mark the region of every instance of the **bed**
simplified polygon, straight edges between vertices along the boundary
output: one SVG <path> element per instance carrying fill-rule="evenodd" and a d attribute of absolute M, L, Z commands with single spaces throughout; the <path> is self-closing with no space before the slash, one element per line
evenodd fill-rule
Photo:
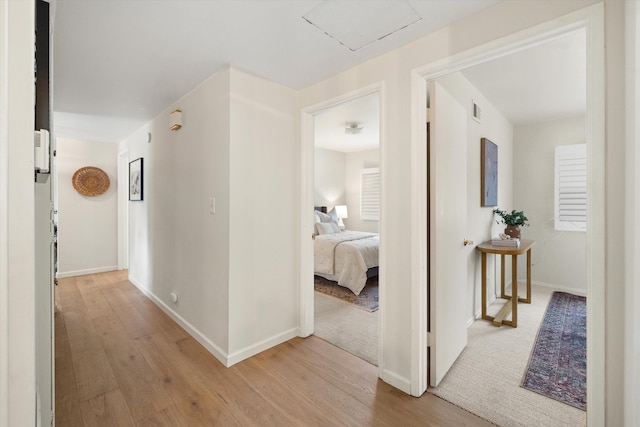
<path fill-rule="evenodd" d="M 377 274 L 378 267 L 379 237 L 377 233 L 372 233 L 356 231 L 342 231 L 338 228 L 337 224 L 329 214 L 318 214 L 319 209 L 316 208 L 316 231 L 314 239 L 314 274 L 335 282 L 351 290 L 355 295 L 359 295 L 366 284 L 367 278 Z"/>

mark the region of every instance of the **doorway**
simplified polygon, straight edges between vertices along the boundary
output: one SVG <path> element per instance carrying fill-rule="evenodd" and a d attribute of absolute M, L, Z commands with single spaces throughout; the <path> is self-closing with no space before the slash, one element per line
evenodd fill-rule
<path fill-rule="evenodd" d="M 129 183 L 129 150 L 118 153 L 118 181 L 121 185 L 118 185 L 118 224 L 117 229 L 118 237 L 117 241 L 118 255 L 118 270 L 127 270 L 129 266 L 129 206 L 128 197 L 129 193 L 128 186 L 124 184 Z"/>
<path fill-rule="evenodd" d="M 362 88 L 334 99 L 303 109 L 301 122 L 302 130 L 301 159 L 302 168 L 301 197 L 301 231 L 300 235 L 305 237 L 301 240 L 300 291 L 301 304 L 300 315 L 300 336 L 308 336 L 314 333 L 315 327 L 314 312 L 315 308 L 314 287 L 314 247 L 312 238 L 315 228 L 315 217 L 313 210 L 316 205 L 315 196 L 315 121 L 316 116 L 327 110 L 358 99 L 374 95 L 378 97 L 379 135 L 379 155 L 380 207 L 378 229 L 380 230 L 379 261 L 378 273 L 384 272 L 384 241 L 385 237 L 382 231 L 384 227 L 384 164 L 383 110 L 384 96 L 382 83 Z M 384 315 L 384 276 L 379 274 L 378 281 L 379 299 L 377 337 L 378 337 L 376 349 L 378 370 L 382 372 L 382 357 L 383 337 L 381 333 L 382 316 Z M 357 207 L 353 215 L 355 221 L 358 217 Z M 351 210 L 349 206 L 349 215 L 351 218 Z"/>
<path fill-rule="evenodd" d="M 588 306 L 588 339 L 587 391 L 589 411 L 599 415 L 603 413 L 601 384 L 597 384 L 598 378 L 591 373 L 603 371 L 604 326 L 594 321 L 603 315 L 604 269 L 603 263 L 604 207 L 602 184 L 604 180 L 604 137 L 603 104 L 594 101 L 601 98 L 604 92 L 603 63 L 603 47 L 602 12 L 600 8 L 595 7 L 574 15 L 574 25 L 569 25 L 566 20 L 545 24 L 534 31 L 508 37 L 499 44 L 462 54 L 448 61 L 429 65 L 415 71 L 413 76 L 412 87 L 415 95 L 412 120 L 420 131 L 413 135 L 415 141 L 426 140 L 426 130 L 424 109 L 428 82 L 449 74 L 463 70 L 471 66 L 554 39 L 580 29 L 586 29 L 587 47 L 587 67 L 586 140 L 591 167 L 588 172 L 588 180 L 590 184 L 588 189 L 589 199 L 588 215 L 591 220 L 587 234 L 587 301 L 593 301 Z M 414 175 L 419 179 L 412 197 L 426 194 L 426 148 L 415 143 L 413 156 L 424 160 Z M 414 341 L 419 349 L 427 347 L 426 302 L 414 315 L 414 321 L 421 320 L 419 330 L 414 331 Z M 426 352 L 419 352 L 420 362 L 413 371 L 412 382 L 426 389 L 428 367 Z M 419 228 L 425 233 L 418 233 L 421 248 L 427 246 L 427 225 L 426 202 L 418 204 L 414 213 L 423 220 Z M 418 296 L 422 289 L 426 289 L 427 271 L 424 267 L 418 276 L 422 279 L 413 285 Z"/>
<path fill-rule="evenodd" d="M 314 118 L 314 205 L 316 220 L 334 215 L 338 218 L 340 231 L 323 235 L 324 230 L 315 230 L 314 247 L 314 292 L 315 315 L 314 320 L 314 335 L 372 364 L 377 366 L 378 318 L 378 293 L 379 191 L 379 168 L 380 164 L 379 141 L 379 94 L 375 93 L 353 99 L 317 113 Z M 333 270 L 329 271 L 323 264 L 320 268 L 317 258 L 328 252 L 322 250 L 326 244 L 335 244 Z M 361 260 L 371 264 L 369 269 L 361 275 L 351 273 L 353 264 L 349 260 L 361 255 Z M 355 251 L 363 244 L 366 252 Z M 375 251 L 372 257 L 368 251 Z"/>

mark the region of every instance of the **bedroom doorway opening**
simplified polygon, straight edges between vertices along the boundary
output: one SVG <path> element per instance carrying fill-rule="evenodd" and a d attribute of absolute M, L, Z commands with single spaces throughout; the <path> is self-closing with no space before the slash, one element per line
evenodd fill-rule
<path fill-rule="evenodd" d="M 319 112 L 314 115 L 314 291 L 314 335 L 339 347 L 374 365 L 378 365 L 378 329 L 379 273 L 378 252 L 379 245 L 380 169 L 379 93 L 374 93 L 346 101 Z M 334 226 L 328 231 L 327 223 Z"/>
<path fill-rule="evenodd" d="M 573 26 L 568 26 L 566 22 L 556 23 L 560 28 L 554 31 L 551 22 L 536 36 L 513 37 L 500 48 L 493 47 L 481 54 L 463 55 L 442 65 L 435 64 L 416 71 L 414 75 L 413 87 L 421 96 L 414 106 L 414 120 L 426 123 L 421 114 L 427 104 L 427 85 L 435 81 L 446 85 L 455 97 L 465 93 L 460 87 L 472 85 L 481 92 L 483 87 L 476 74 L 472 74 L 472 66 L 483 66 L 492 60 L 503 59 L 525 52 L 524 46 L 535 48 L 576 37 L 582 37 L 584 77 L 582 111 L 573 115 L 551 118 L 537 122 L 523 123 L 512 126 L 512 136 L 513 146 L 503 154 L 499 154 L 498 161 L 513 161 L 510 186 L 514 189 L 529 185 L 528 190 L 511 198 L 498 197 L 500 207 L 504 208 L 506 204 L 525 210 L 536 223 L 525 231 L 531 235 L 535 230 L 537 243 L 533 251 L 533 261 L 538 277 L 533 277 L 534 283 L 560 285 L 560 290 L 586 294 L 588 303 L 587 318 L 588 331 L 587 352 L 589 360 L 587 367 L 587 395 L 589 399 L 588 419 L 594 419 L 603 411 L 599 400 L 601 384 L 595 384 L 599 379 L 592 374 L 604 370 L 602 354 L 599 348 L 603 346 L 604 326 L 593 321 L 602 315 L 604 308 L 602 297 L 603 285 L 602 243 L 598 237 L 604 235 L 604 204 L 600 194 L 604 173 L 604 162 L 601 154 L 604 148 L 602 106 L 594 100 L 600 99 L 604 90 L 601 64 L 603 59 L 602 14 L 593 8 L 582 15 Z M 582 235 L 584 250 L 580 268 L 584 274 L 584 289 L 578 289 L 565 283 L 565 276 L 553 283 L 540 277 L 540 271 L 558 258 L 566 260 L 569 251 L 565 248 L 563 257 L 548 254 L 559 239 L 570 233 L 554 230 L 553 213 L 547 216 L 539 211 L 550 202 L 553 208 L 553 195 L 535 198 L 531 185 L 541 186 L 550 180 L 553 190 L 553 147 L 539 141 L 555 134 L 561 135 L 566 141 L 558 142 L 560 138 L 556 137 L 556 145 L 585 143 L 591 162 L 587 171 L 588 216 L 590 225 Z M 467 293 L 469 324 L 473 323 L 479 309 L 476 302 L 480 300 L 479 285 L 479 272 L 477 268 L 471 268 L 468 273 L 469 279 Z M 497 234 L 494 229 L 488 235 L 493 220 L 489 215 L 484 225 L 477 227 L 477 219 L 482 216 L 480 212 L 470 213 L 466 226 L 470 232 L 469 238 L 477 244 Z M 479 154 L 480 138 L 470 134 L 469 153 L 464 161 L 470 174 L 469 183 L 479 184 L 480 159 Z M 547 154 L 540 156 L 540 150 L 550 150 L 552 162 L 546 161 L 545 169 L 540 162 L 534 175 L 539 182 L 533 184 L 521 182 L 524 176 L 532 176 L 525 172 L 534 159 L 549 158 Z M 480 128 L 480 120 L 472 120 L 472 108 L 491 97 L 475 94 L 474 98 L 465 99 L 462 105 L 467 105 L 470 129 Z M 428 368 L 432 368 L 425 355 L 421 364 L 423 371 L 415 371 L 414 379 L 426 389 Z M 481 209 L 479 187 L 468 189 L 467 197 L 470 209 Z M 422 332 L 417 331 L 415 337 L 419 347 L 427 342 L 427 327 Z M 426 303 L 424 309 L 415 314 L 417 318 L 434 317 Z M 418 174 L 427 177 L 429 170 L 426 159 Z M 470 266 L 475 266 L 474 252 L 463 261 Z M 437 343 L 429 336 L 430 352 L 437 351 Z M 483 112 L 482 120 L 487 121 L 490 110 L 479 105 Z M 508 82 L 505 76 L 496 79 L 503 87 Z M 490 137 L 491 130 L 484 128 L 481 137 Z M 414 153 L 421 158 L 427 159 L 427 153 Z M 424 125 L 424 134 L 415 137 L 425 138 L 428 126 Z M 463 389 L 470 390 L 471 385 L 466 381 Z M 545 86 L 528 83 L 539 90 Z M 494 271 L 495 276 L 500 274 L 499 264 Z M 518 268 L 519 273 L 526 271 L 523 266 Z M 420 194 L 427 194 L 427 188 L 423 188 Z M 426 272 L 422 286 L 426 287 Z M 425 229 L 429 217 L 425 215 Z M 524 144 L 529 140 L 536 144 Z M 524 98 L 520 97 L 517 101 L 522 102 Z"/>
<path fill-rule="evenodd" d="M 382 371 L 382 317 L 384 313 L 384 245 L 379 243 L 384 240 L 384 157 L 383 119 L 384 92 L 383 83 L 379 82 L 338 96 L 302 109 L 300 237 L 300 336 L 305 337 L 313 334 L 377 366 L 379 375 Z M 365 266 L 345 270 L 341 262 L 348 258 L 338 255 L 338 271 L 321 268 L 317 276 L 314 258 L 317 230 L 316 221 L 334 223 L 338 231 L 332 232 L 340 239 L 352 233 L 361 233 L 362 240 L 337 244 L 345 252 L 362 245 L 365 256 L 359 260 Z M 345 328 L 335 321 L 349 325 L 351 339 L 345 340 Z M 325 211 L 329 218 L 317 219 L 316 209 Z M 365 190 L 373 200 L 362 197 L 363 175 L 365 179 Z M 330 225 L 320 225 L 324 234 L 317 240 L 323 240 Z M 316 309 L 328 316 L 316 316 Z M 370 185 L 369 178 L 373 178 L 375 185 Z M 329 268 L 336 267 L 331 261 Z M 316 287 L 323 288 L 316 292 Z"/>

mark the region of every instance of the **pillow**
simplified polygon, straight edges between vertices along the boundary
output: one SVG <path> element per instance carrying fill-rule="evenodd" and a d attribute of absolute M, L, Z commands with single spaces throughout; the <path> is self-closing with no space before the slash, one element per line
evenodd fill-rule
<path fill-rule="evenodd" d="M 335 207 L 328 212 L 329 217 L 330 217 L 332 222 L 338 223 L 338 218 L 336 208 L 335 210 Z"/>
<path fill-rule="evenodd" d="M 316 229 L 318 234 L 321 235 L 328 234 L 332 234 L 340 231 L 338 226 L 337 223 L 329 222 L 322 222 L 316 224 Z"/>
<path fill-rule="evenodd" d="M 315 223 L 319 223 L 322 222 L 320 216 L 318 215 L 318 211 L 314 211 Z"/>
<path fill-rule="evenodd" d="M 319 211 L 315 211 L 317 217 L 318 216 L 320 218 L 320 222 L 324 223 L 328 223 L 332 220 L 330 215 L 324 213 Z"/>

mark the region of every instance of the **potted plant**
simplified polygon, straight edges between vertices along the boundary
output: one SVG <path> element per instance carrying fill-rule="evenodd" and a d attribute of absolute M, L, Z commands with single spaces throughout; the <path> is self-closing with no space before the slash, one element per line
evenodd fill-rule
<path fill-rule="evenodd" d="M 527 223 L 528 219 L 522 211 L 512 210 L 509 214 L 509 212 L 498 209 L 494 209 L 493 213 L 500 216 L 501 220 L 506 226 L 505 230 L 505 234 L 509 235 L 512 238 L 520 238 L 520 226 L 526 226 L 530 225 Z M 501 223 L 497 221 L 498 225 Z"/>

